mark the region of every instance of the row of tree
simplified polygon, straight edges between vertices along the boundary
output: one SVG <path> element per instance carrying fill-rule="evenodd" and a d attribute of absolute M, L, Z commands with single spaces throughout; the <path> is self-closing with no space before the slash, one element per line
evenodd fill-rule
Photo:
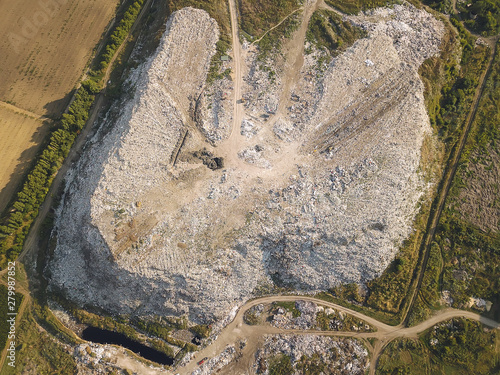
<path fill-rule="evenodd" d="M 144 0 L 136 0 L 128 9 L 112 33 L 107 44 L 106 45 L 100 59 L 100 65 L 99 65 L 102 70 L 106 69 L 112 58 L 119 47 L 123 42 L 127 36 L 132 26 L 137 18 L 143 4 Z"/>

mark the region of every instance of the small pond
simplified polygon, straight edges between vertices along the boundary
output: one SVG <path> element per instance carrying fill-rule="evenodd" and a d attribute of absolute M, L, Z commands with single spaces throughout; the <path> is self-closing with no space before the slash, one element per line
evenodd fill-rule
<path fill-rule="evenodd" d="M 134 352 L 144 358 L 163 365 L 172 365 L 174 359 L 159 351 L 132 340 L 124 335 L 123 334 L 107 330 L 100 329 L 95 327 L 89 327 L 82 331 L 82 337 L 84 340 L 102 344 L 113 344 L 122 346 Z"/>

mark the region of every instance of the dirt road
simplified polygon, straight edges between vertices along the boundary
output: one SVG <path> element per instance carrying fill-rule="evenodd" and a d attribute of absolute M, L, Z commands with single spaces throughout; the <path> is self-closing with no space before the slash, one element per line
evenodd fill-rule
<path fill-rule="evenodd" d="M 288 296 L 273 296 L 256 299 L 248 302 L 241 307 L 232 322 L 224 328 L 217 338 L 209 345 L 197 353 L 185 367 L 178 369 L 178 374 L 190 374 L 198 367 L 197 362 L 204 357 L 211 358 L 221 353 L 227 345 L 236 345 L 241 339 L 246 339 L 247 343 L 243 353 L 243 358 L 251 358 L 265 334 L 312 334 L 328 336 L 363 338 L 377 338 L 382 345 L 376 345 L 375 351 L 380 351 L 389 342 L 398 337 L 417 337 L 418 334 L 439 323 L 455 317 L 463 317 L 478 321 L 490 327 L 500 329 L 500 323 L 471 312 L 453 309 L 443 310 L 419 325 L 413 327 L 405 328 L 401 325 L 395 326 L 390 326 L 363 314 L 336 304 L 310 297 Z M 294 301 L 299 299 L 314 302 L 352 315 L 365 321 L 374 327 L 377 331 L 360 333 L 354 332 L 322 331 L 310 330 L 288 330 L 276 328 L 268 325 L 256 326 L 249 326 L 243 322 L 244 313 L 254 305 L 271 303 L 277 301 Z"/>
<path fill-rule="evenodd" d="M 233 104 L 234 111 L 233 116 L 233 120 L 231 133 L 227 143 L 231 146 L 235 144 L 236 148 L 230 147 L 233 154 L 238 151 L 238 143 L 237 139 L 240 135 L 239 130 L 244 115 L 243 110 L 243 105 L 240 101 L 242 93 L 241 91 L 243 79 L 242 69 L 242 65 L 241 61 L 242 57 L 241 47 L 239 39 L 237 16 L 235 0 L 229 0 L 229 5 L 231 20 L 232 41 L 233 57 L 234 81 Z"/>

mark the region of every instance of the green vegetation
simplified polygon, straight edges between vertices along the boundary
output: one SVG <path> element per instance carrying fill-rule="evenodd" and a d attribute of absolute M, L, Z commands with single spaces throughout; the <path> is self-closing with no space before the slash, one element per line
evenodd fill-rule
<path fill-rule="evenodd" d="M 207 78 L 207 83 L 209 84 L 215 80 L 221 78 L 231 72 L 227 71 L 221 71 L 222 62 L 221 57 L 227 54 L 227 52 L 231 47 L 232 38 L 231 35 L 231 31 L 230 18 L 227 1 L 221 0 L 168 0 L 167 6 L 170 13 L 188 6 L 205 10 L 216 20 L 219 27 L 220 36 L 216 46 L 216 52 L 212 59 Z"/>
<path fill-rule="evenodd" d="M 443 260 L 441 254 L 441 250 L 439 246 L 436 242 L 432 242 L 430 250 L 429 257 L 422 282 L 422 284 L 419 291 L 424 301 L 425 300 L 429 306 L 435 305 L 439 297 L 438 289 L 439 283 L 439 277 L 442 271 L 443 265 Z"/>
<path fill-rule="evenodd" d="M 313 45 L 332 56 L 336 56 L 343 51 L 352 45 L 356 40 L 366 36 L 366 32 L 360 28 L 352 25 L 350 22 L 343 20 L 337 13 L 326 10 L 317 10 L 311 17 L 306 35 L 306 40 Z M 307 53 L 312 52 L 311 47 L 304 52 Z"/>
<path fill-rule="evenodd" d="M 207 325 L 197 325 L 190 328 L 191 333 L 192 332 L 197 336 L 201 338 L 208 338 L 211 332 L 211 327 Z"/>
<path fill-rule="evenodd" d="M 120 333 L 128 337 L 133 340 L 138 341 L 139 339 L 136 331 L 132 327 L 128 325 L 128 319 L 125 317 L 119 317 L 116 319 L 110 316 L 98 315 L 77 307 L 75 304 L 65 301 L 59 298 L 58 302 L 80 323 L 95 327 Z"/>
<path fill-rule="evenodd" d="M 439 293 L 440 277 L 443 267 L 443 260 L 440 247 L 436 242 L 432 242 L 430 250 L 429 257 L 423 278 L 421 287 L 418 293 L 417 299 L 412 309 L 409 313 L 408 325 L 413 326 L 423 321 L 429 317 L 433 309 L 439 309 Z"/>
<path fill-rule="evenodd" d="M 438 325 L 434 330 L 431 330 L 426 334 L 422 338 L 424 342 L 435 343 L 430 345 L 430 349 L 431 353 L 442 361 L 445 367 L 451 368 L 455 374 L 461 373 L 468 374 L 472 373 L 477 374 L 491 374 L 491 370 L 495 365 L 495 336 L 497 333 L 493 330 L 484 331 L 480 323 L 464 319 L 453 319 L 447 323 Z"/>
<path fill-rule="evenodd" d="M 138 16 L 145 0 L 136 0 L 127 10 L 113 31 L 108 41 L 101 54 L 99 61 L 99 67 L 101 70 L 105 70 L 111 61 L 117 50 L 124 41 Z"/>
<path fill-rule="evenodd" d="M 448 322 L 440 324 L 429 330 L 419 339 L 399 339 L 390 343 L 380 357 L 377 369 L 377 374 L 410 374 L 414 375 L 427 374 L 490 374 L 497 373 L 498 369 L 495 363 L 495 344 L 498 334 L 493 330 L 484 331 L 480 324 L 469 320 L 455 319 Z"/>
<path fill-rule="evenodd" d="M 188 351 L 196 351 L 197 347 L 194 345 L 175 338 L 170 335 L 170 331 L 185 329 L 187 328 L 187 319 L 183 318 L 164 318 L 156 320 L 145 320 L 137 318 L 132 318 L 128 323 L 142 331 L 166 341 L 170 344 L 186 349 Z M 210 330 L 209 326 L 201 325 L 190 328 L 196 335 L 198 331 L 200 337 L 208 337 Z"/>
<path fill-rule="evenodd" d="M 146 342 L 148 342 L 149 346 L 159 351 L 172 358 L 174 358 L 174 352 L 173 348 L 163 341 L 158 339 L 150 339 Z"/>
<path fill-rule="evenodd" d="M 294 301 L 282 301 L 278 302 L 274 302 L 273 305 L 277 307 L 281 307 L 287 311 L 292 313 L 292 316 L 295 318 L 301 316 L 301 312 L 296 308 L 295 303 Z"/>
<path fill-rule="evenodd" d="M 240 0 L 239 5 L 239 23 L 242 34 L 251 42 L 257 42 L 259 49 L 258 60 L 264 62 L 271 55 L 280 49 L 284 40 L 291 37 L 293 32 L 299 27 L 299 11 L 300 5 L 297 0 Z M 262 65 L 261 70 L 267 70 L 271 79 L 273 79 L 275 72 L 269 67 Z"/>
<path fill-rule="evenodd" d="M 344 13 L 349 14 L 356 14 L 363 10 L 379 7 L 396 2 L 397 1 L 391 0 L 325 0 L 325 3 L 336 9 Z"/>
<path fill-rule="evenodd" d="M 460 161 L 436 234 L 428 266 L 424 278 L 424 283 L 409 323 L 414 324 L 424 319 L 436 305 L 441 290 L 448 290 L 453 301 L 452 306 L 458 308 L 468 308 L 470 297 L 477 297 L 493 302 L 493 307 L 489 313 L 495 319 L 500 319 L 500 271 L 497 267 L 500 263 L 500 235 L 497 230 L 483 231 L 475 225 L 461 199 L 461 193 L 469 189 L 470 181 L 480 179 L 475 185 L 484 187 L 495 182 L 488 180 L 487 172 L 484 176 L 475 176 L 470 170 L 490 154 L 498 152 L 498 142 L 500 138 L 498 127 L 500 116 L 498 105 L 500 101 L 500 54 L 497 48 L 490 75 L 487 79 L 484 92 L 479 104 L 478 110 Z M 483 199 L 479 199 L 474 203 L 480 208 L 484 204 Z M 479 194 L 476 190 L 472 194 Z"/>
<path fill-rule="evenodd" d="M 469 296 L 479 297 L 499 302 L 500 284 L 500 271 L 497 267 L 500 263 L 500 236 L 496 233 L 487 234 L 476 228 L 471 224 L 452 216 L 444 216 L 440 224 L 438 235 L 438 242 L 446 248 L 445 257 L 446 265 L 443 274 L 443 289 L 451 290 L 451 295 L 454 300 L 454 306 L 460 307 L 467 301 Z"/>
<path fill-rule="evenodd" d="M 137 318 L 133 318 L 130 323 L 139 329 L 152 335 L 166 340 L 169 336 L 170 332 L 176 329 L 187 329 L 187 320 L 183 318 L 168 318 L 151 320 L 151 319 L 146 320 Z"/>
<path fill-rule="evenodd" d="M 39 300 L 32 300 L 29 306 L 29 309 L 33 317 L 36 321 L 39 326 L 43 327 L 43 329 L 53 337 L 57 338 L 60 341 L 67 344 L 77 344 L 83 341 L 75 335 L 72 331 L 67 328 L 61 323 L 59 321 L 48 307 L 46 304 L 41 305 Z"/>
<path fill-rule="evenodd" d="M 249 325 L 256 325 L 260 324 L 260 320 L 258 316 L 256 315 L 255 311 L 249 311 L 246 311 L 243 318 L 245 323 Z"/>
<path fill-rule="evenodd" d="M 343 314 L 343 318 L 340 318 L 340 313 L 335 313 L 327 315 L 324 311 L 319 311 L 316 316 L 316 322 L 319 328 L 326 331 L 328 330 L 347 331 L 362 331 L 364 332 L 373 331 L 373 328 L 365 329 L 367 323 L 360 319 L 356 318 L 349 314 Z M 331 328 L 331 323 L 336 324 L 336 328 Z"/>
<path fill-rule="evenodd" d="M 310 358 L 304 355 L 302 356 L 295 366 L 299 373 L 304 375 L 327 374 L 331 373 L 331 370 L 327 364 L 323 361 L 321 357 L 318 353 L 314 353 Z"/>
<path fill-rule="evenodd" d="M 294 371 L 291 361 L 290 357 L 284 354 L 280 354 L 270 359 L 269 364 L 269 375 L 288 375 L 293 373 Z"/>
<path fill-rule="evenodd" d="M 475 32 L 482 34 L 483 36 L 494 35 L 500 32 L 500 0 L 472 0 L 466 2 L 456 1 L 456 7 L 460 18 L 469 29 Z M 452 4 L 450 0 L 424 0 L 423 2 L 433 8 L 444 13 L 453 13 Z"/>
<path fill-rule="evenodd" d="M 380 357 L 376 371 L 377 374 L 402 374 L 400 375 L 407 374 L 422 375 L 431 373 L 429 370 L 429 352 L 422 340 L 402 338 L 393 341 L 389 344 Z"/>
<path fill-rule="evenodd" d="M 5 363 L 0 373 L 1 375 L 26 373 L 47 374 L 73 374 L 77 372 L 76 364 L 73 358 L 61 344 L 40 328 L 28 308 L 22 318 L 17 324 L 16 340 L 20 343 L 16 348 L 16 367 L 12 368 Z"/>
<path fill-rule="evenodd" d="M 458 7 L 465 22 L 464 23 L 472 30 L 480 33 L 484 35 L 494 35 L 500 32 L 500 0 L 477 0 L 461 4 L 463 3 L 458 2 Z M 467 7 L 468 4 L 472 4 L 473 6 Z"/>
<path fill-rule="evenodd" d="M 499 127 L 500 119 L 500 112 L 498 106 L 500 102 L 500 45 L 497 41 L 496 51 L 493 62 L 490 75 L 487 79 L 485 86 L 485 91 L 480 100 L 473 127 L 471 131 L 469 142 L 466 144 L 463 157 L 460 163 L 465 166 L 468 162 L 473 151 L 478 150 L 483 152 L 487 151 L 488 146 L 491 146 L 493 149 L 498 150 L 498 142 L 500 139 L 500 131 Z"/>
<path fill-rule="evenodd" d="M 366 315 L 374 318 L 389 325 L 397 325 L 400 321 L 399 315 L 388 313 L 384 311 L 380 310 L 376 310 L 366 306 L 359 303 L 354 304 L 346 301 L 345 299 L 338 298 L 331 294 L 327 292 L 321 292 L 313 296 L 322 300 L 340 305 L 362 313 Z"/>
<path fill-rule="evenodd" d="M 258 57 L 259 61 L 264 62 L 267 58 L 277 51 L 281 49 L 282 44 L 284 40 L 290 38 L 295 30 L 299 27 L 299 16 L 298 12 L 289 17 L 277 27 L 263 36 L 258 43 L 259 51 Z M 270 78 L 273 78 L 274 74 L 274 71 L 267 69 L 269 70 Z M 261 65 L 261 69 L 266 69 L 266 67 L 262 66 Z"/>
<path fill-rule="evenodd" d="M 242 30 L 250 39 L 252 41 L 259 38 L 267 31 L 279 23 L 287 16 L 300 7 L 298 0 L 239 0 L 240 26 Z"/>
<path fill-rule="evenodd" d="M 442 140 L 448 145 L 453 145 L 457 141 L 462 130 L 465 118 L 470 108 L 475 91 L 481 74 L 486 67 L 487 59 L 489 55 L 487 47 L 480 45 L 475 45 L 476 39 L 464 28 L 460 22 L 451 17 L 451 23 L 459 30 L 460 43 L 462 47 L 462 53 L 460 66 L 450 64 L 445 66 L 445 70 L 447 78 L 447 83 L 441 88 L 441 97 L 440 102 L 435 104 L 437 107 L 429 109 L 431 124 L 436 127 Z"/>
<path fill-rule="evenodd" d="M 332 295 L 339 299 L 350 301 L 356 303 L 361 303 L 363 300 L 359 293 L 359 289 L 358 285 L 354 283 L 340 285 L 328 291 L 332 294 Z"/>

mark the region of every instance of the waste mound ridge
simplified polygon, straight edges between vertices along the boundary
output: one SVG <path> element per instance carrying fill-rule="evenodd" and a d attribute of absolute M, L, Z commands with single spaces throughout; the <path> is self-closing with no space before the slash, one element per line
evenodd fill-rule
<path fill-rule="evenodd" d="M 296 81 L 286 84 L 288 69 L 278 70 L 271 82 L 255 57 L 245 53 L 243 93 L 244 120 L 234 128 L 225 97 L 233 95 L 229 79 L 207 89 L 205 81 L 218 37 L 217 24 L 204 11 L 187 8 L 174 13 L 168 20 L 166 30 L 157 52 L 137 70 L 134 97 L 125 101 L 118 120 L 107 118 L 79 161 L 68 175 L 66 190 L 56 218 L 57 244 L 50 267 L 51 286 L 78 303 L 98 306 L 115 313 L 174 315 L 188 315 L 193 322 L 223 321 L 231 309 L 258 293 L 273 291 L 274 286 L 290 286 L 309 294 L 344 283 L 363 283 L 380 275 L 396 254 L 399 245 L 410 235 L 419 200 L 427 189 L 419 173 L 421 145 L 430 131 L 418 69 L 423 60 L 438 53 L 444 25 L 425 12 L 407 4 L 348 17 L 352 22 L 365 29 L 368 35 L 334 59 L 321 75 L 314 74 L 317 62 L 306 55 Z M 207 132 L 208 118 L 219 122 Z"/>

